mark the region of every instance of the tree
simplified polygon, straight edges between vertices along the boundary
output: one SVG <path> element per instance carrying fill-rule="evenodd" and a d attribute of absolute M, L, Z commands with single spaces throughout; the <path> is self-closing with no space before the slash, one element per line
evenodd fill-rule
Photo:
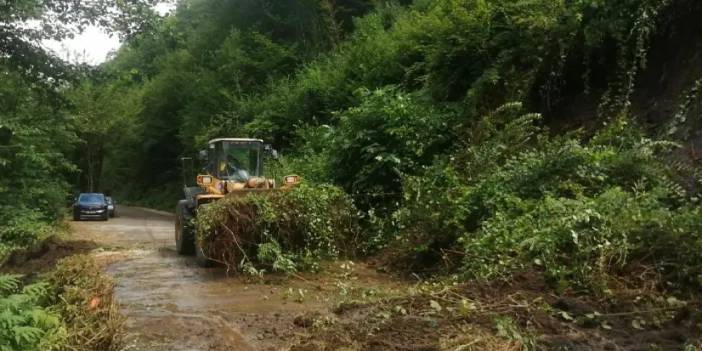
<path fill-rule="evenodd" d="M 42 1 L 22 0 L 0 1 L 0 57 L 35 81 L 47 84 L 60 84 L 70 72 L 69 65 L 44 51 L 39 44 L 40 40 L 49 39 L 60 40 L 71 37 L 80 32 L 89 25 L 97 25 L 110 29 L 126 38 L 143 31 L 152 26 L 155 17 L 151 7 L 156 0 L 128 0 L 116 2 L 108 0 L 85 1 L 63 0 Z"/>

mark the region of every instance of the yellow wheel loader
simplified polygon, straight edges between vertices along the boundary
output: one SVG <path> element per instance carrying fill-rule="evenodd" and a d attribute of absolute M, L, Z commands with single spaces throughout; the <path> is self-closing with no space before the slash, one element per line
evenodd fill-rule
<path fill-rule="evenodd" d="M 199 160 L 201 165 L 199 174 L 195 174 L 195 161 L 191 158 L 182 158 L 183 168 L 184 198 L 177 203 L 176 210 L 175 237 L 177 252 L 182 255 L 195 254 L 198 265 L 205 267 L 211 266 L 213 262 L 205 250 L 196 239 L 196 229 L 193 222 L 197 215 L 198 211 L 208 204 L 228 196 L 244 196 L 251 193 L 271 192 L 277 189 L 275 180 L 264 177 L 263 166 L 265 156 L 270 155 L 274 160 L 278 153 L 259 139 L 235 138 L 221 138 L 212 140 L 208 144 L 206 150 L 201 150 Z M 295 175 L 283 176 L 283 183 L 280 189 L 289 189 L 300 183 L 300 177 Z"/>

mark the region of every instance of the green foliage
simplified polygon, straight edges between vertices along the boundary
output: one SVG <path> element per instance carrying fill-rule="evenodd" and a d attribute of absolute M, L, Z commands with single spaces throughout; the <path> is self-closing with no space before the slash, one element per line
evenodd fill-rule
<path fill-rule="evenodd" d="M 334 112 L 355 106 L 364 94 L 355 94 L 360 90 L 365 88 L 372 89 L 381 88 L 391 84 L 400 84 L 405 73 L 405 60 L 400 58 L 403 43 L 386 34 L 386 24 L 405 10 L 396 5 L 387 5 L 357 21 L 357 29 L 350 38 L 335 50 L 306 65 L 291 78 L 284 78 L 270 84 L 264 92 L 242 102 L 241 113 L 245 123 L 246 131 L 272 140 L 277 144 L 286 146 L 296 140 L 292 137 L 295 132 L 290 126 L 335 124 Z M 225 129 L 219 133 L 230 131 Z"/>
<path fill-rule="evenodd" d="M 299 126 L 296 131 L 298 141 L 291 149 L 295 150 L 295 153 L 289 156 L 285 154 L 280 156 L 277 162 L 269 162 L 266 169 L 269 177 L 280 179 L 282 175 L 295 174 L 304 174 L 304 180 L 314 183 L 325 183 L 331 178 L 332 170 L 332 166 L 329 161 L 332 150 L 329 146 L 334 142 L 335 134 L 335 129 L 328 125 L 322 125 L 320 126 Z"/>
<path fill-rule="evenodd" d="M 606 116 L 627 112 L 635 76 L 645 65 L 650 37 L 666 19 L 669 1 L 512 1 L 454 0 L 402 2 L 344 1 L 303 1 L 292 3 L 274 3 L 189 0 L 180 5 L 174 16 L 164 19 L 155 31 L 129 41 L 105 68 L 111 75 L 106 90 L 116 84 L 129 94 L 138 108 L 129 111 L 137 137 L 119 142 L 120 155 L 105 155 L 111 168 L 124 173 L 111 182 L 116 189 L 128 186 L 138 194 L 163 184 L 178 182 L 178 157 L 195 153 L 210 138 L 225 136 L 259 136 L 279 148 L 286 148 L 284 167 L 325 183 L 331 179 L 349 191 L 398 192 L 401 178 L 453 147 L 461 147 L 466 126 L 508 101 L 524 101 L 530 110 L 553 110 L 576 93 L 594 91 L 603 96 L 601 111 Z M 318 147 L 333 145 L 333 154 Z M 402 145 L 408 140 L 428 145 Z M 386 150 L 391 142 L 399 146 Z"/>
<path fill-rule="evenodd" d="M 48 235 L 50 231 L 50 226 L 45 222 L 40 213 L 31 210 L 24 207 L 11 207 L 9 205 L 0 217 L 0 222 L 4 224 L 0 228 L 0 257 L 3 257 L 5 252 L 7 252 L 14 248 L 29 247 Z"/>
<path fill-rule="evenodd" d="M 412 249 L 411 254 L 426 265 L 443 259 L 469 276 L 489 279 L 506 278 L 518 271 L 534 269 L 541 271 L 558 286 L 576 285 L 597 288 L 605 287 L 610 276 L 624 272 L 637 264 L 652 265 L 670 285 L 697 286 L 701 283 L 699 270 L 700 250 L 699 223 L 689 220 L 699 214 L 700 209 L 674 180 L 676 172 L 661 156 L 676 144 L 647 139 L 637 129 L 620 120 L 605 128 L 585 143 L 573 136 L 549 137 L 524 123 L 534 119 L 531 115 L 511 120 L 498 129 L 491 128 L 498 124 L 494 115 L 485 118 L 475 126 L 474 134 L 483 134 L 482 142 L 474 144 L 456 156 L 464 161 L 459 166 L 438 162 L 422 176 L 411 179 L 406 183 L 406 206 L 396 214 L 402 219 L 404 245 L 422 243 Z"/>
<path fill-rule="evenodd" d="M 271 241 L 260 244 L 257 253 L 256 258 L 262 265 L 271 267 L 274 272 L 280 272 L 293 273 L 297 271 L 297 266 L 294 261 L 295 257 L 290 255 L 286 255 L 281 247 L 275 240 L 271 240 Z"/>
<path fill-rule="evenodd" d="M 149 19 L 153 12 L 150 8 L 151 1 L 133 0 L 122 1 L 117 4 L 108 0 L 97 0 L 88 4 L 75 2 L 70 0 L 59 0 L 48 2 L 40 2 L 29 0 L 19 0 L 15 1 L 3 1 L 0 6 L 0 64 L 9 66 L 36 87 L 47 88 L 57 88 L 74 78 L 70 65 L 44 50 L 39 43 L 43 40 L 61 40 L 74 35 L 91 25 L 107 26 L 125 36 L 129 36 L 136 30 L 143 29 L 149 25 Z"/>
<path fill-rule="evenodd" d="M 0 255 L 14 247 L 30 245 L 47 232 L 47 227 L 54 222 L 63 214 L 68 188 L 66 176 L 75 170 L 66 157 L 76 139 L 66 115 L 59 109 L 56 95 L 34 86 L 0 60 L 0 74 L 4 75 L 0 87 L 0 127 L 5 135 L 0 142 Z"/>
<path fill-rule="evenodd" d="M 265 35 L 255 32 L 247 32 L 235 31 L 224 40 L 218 53 L 218 58 L 221 62 L 218 66 L 218 73 L 225 79 L 222 83 L 227 86 L 236 88 L 235 95 L 249 94 L 253 93 L 257 87 L 270 78 L 279 76 L 293 69 L 296 63 L 296 58 L 291 49 L 275 42 Z"/>
<path fill-rule="evenodd" d="M 65 333 L 62 325 L 57 315 L 45 307 L 49 294 L 49 286 L 45 283 L 40 283 L 23 286 L 18 276 L 0 275 L 0 324 L 0 350 L 7 351 L 19 351 L 46 350 Z"/>
<path fill-rule="evenodd" d="M 253 133 L 270 138 L 281 144 L 289 144 L 295 132 L 288 127 L 295 123 L 331 124 L 333 113 L 359 104 L 353 93 L 359 89 L 377 89 L 390 85 L 397 85 L 409 91 L 419 91 L 431 97 L 433 103 L 453 103 L 469 118 L 474 118 L 509 101 L 525 101 L 532 105 L 551 109 L 563 101 L 562 93 L 566 83 L 588 92 L 593 86 L 599 91 L 607 91 L 602 106 L 602 111 L 618 113 L 628 108 L 634 76 L 645 64 L 649 38 L 654 32 L 668 2 L 659 0 L 645 2 L 633 1 L 574 2 L 522 1 L 443 0 L 429 3 L 418 2 L 408 8 L 395 5 L 379 6 L 376 11 L 357 21 L 357 28 L 351 37 L 334 51 L 307 64 L 292 79 L 286 78 L 272 83 L 268 91 L 245 101 L 239 109 L 243 118 L 248 120 L 247 129 Z M 603 84 L 591 78 L 594 74 L 615 77 Z M 614 48 L 604 55 L 605 46 Z"/>
<path fill-rule="evenodd" d="M 521 330 L 511 317 L 497 316 L 494 320 L 495 327 L 497 331 L 497 335 L 508 340 L 518 342 L 518 345 L 521 345 L 521 349 L 525 351 L 537 349 L 536 345 L 536 341 L 533 335 L 526 335 L 525 331 Z"/>
<path fill-rule="evenodd" d="M 392 193 L 399 192 L 401 188 L 401 179 L 404 175 L 413 173 L 424 165 L 430 164 L 434 157 L 448 152 L 448 148 L 452 141 L 451 126 L 451 115 L 422 103 L 416 98 L 389 88 L 375 91 L 362 91 L 361 104 L 338 114 L 339 125 L 333 138 L 334 142 L 329 153 L 333 179 L 352 193 Z"/>
<path fill-rule="evenodd" d="M 113 60 L 102 67 L 107 74 L 97 88 L 108 103 L 94 102 L 99 107 L 109 113 L 108 120 L 129 122 L 111 135 L 125 135 L 105 149 L 105 184 L 128 201 L 144 203 L 145 194 L 156 186 L 171 188 L 180 183 L 179 158 L 197 152 L 211 138 L 221 136 L 254 136 L 243 130 L 244 125 L 251 122 L 253 111 L 250 104 L 253 96 L 298 69 L 301 64 L 332 48 L 354 27 L 352 17 L 372 9 L 372 1 L 366 0 L 271 2 L 230 0 L 215 2 L 200 0 L 190 0 L 180 4 L 173 16 L 163 19 L 154 30 L 137 36 L 126 42 Z M 131 98 L 124 102 L 125 95 Z"/>
<path fill-rule="evenodd" d="M 232 196 L 208 205 L 200 210 L 197 217 L 197 240 L 204 245 L 211 258 L 225 263 L 232 269 L 243 269 L 246 273 L 261 272 L 266 269 L 291 273 L 300 270 L 315 270 L 319 268 L 320 260 L 337 258 L 341 254 L 354 254 L 353 250 L 360 245 L 361 238 L 355 217 L 357 213 L 353 204 L 340 188 L 326 185 L 303 185 L 290 190 L 280 190 L 265 194 L 251 194 L 244 196 Z"/>

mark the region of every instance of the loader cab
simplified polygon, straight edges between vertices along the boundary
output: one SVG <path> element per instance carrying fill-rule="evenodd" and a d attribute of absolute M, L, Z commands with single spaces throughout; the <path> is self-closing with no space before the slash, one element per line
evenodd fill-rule
<path fill-rule="evenodd" d="M 262 140 L 254 139 L 248 139 L 228 138 L 226 139 L 215 139 L 209 142 L 207 150 L 201 155 L 206 157 L 205 168 L 205 172 L 220 180 L 240 182 L 245 182 L 254 177 L 261 177 L 263 174 L 263 161 L 264 145 Z"/>

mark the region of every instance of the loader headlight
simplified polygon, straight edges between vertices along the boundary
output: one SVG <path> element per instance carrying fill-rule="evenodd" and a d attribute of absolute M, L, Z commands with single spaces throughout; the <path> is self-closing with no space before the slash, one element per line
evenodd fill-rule
<path fill-rule="evenodd" d="M 200 181 L 203 185 L 207 185 L 211 184 L 213 180 L 212 177 L 208 176 L 201 176 Z"/>
<path fill-rule="evenodd" d="M 284 179 L 284 184 L 288 185 L 295 184 L 299 183 L 300 179 L 300 177 L 296 175 L 292 175 L 288 176 L 285 176 Z"/>

